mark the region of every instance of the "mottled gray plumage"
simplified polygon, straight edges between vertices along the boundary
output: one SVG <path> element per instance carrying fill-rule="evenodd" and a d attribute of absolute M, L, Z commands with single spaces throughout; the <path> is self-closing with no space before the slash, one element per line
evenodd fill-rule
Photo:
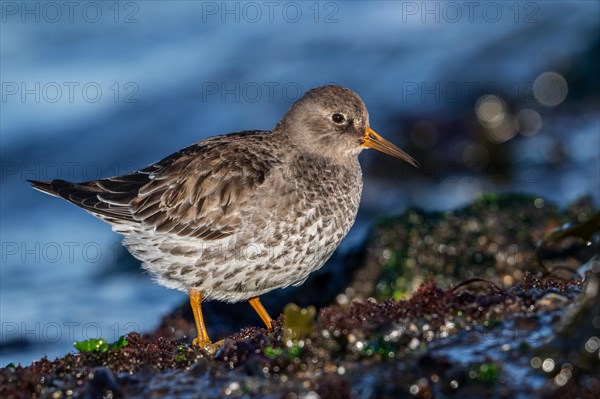
<path fill-rule="evenodd" d="M 72 183 L 60 180 L 31 182 L 35 188 L 70 201 L 109 223 L 115 231 L 123 234 L 125 246 L 162 285 L 186 291 L 199 290 L 203 297 L 233 302 L 250 299 L 273 289 L 300 283 L 329 258 L 354 223 L 362 191 L 362 175 L 357 156 L 364 147 L 372 147 L 402 158 L 414 164 L 414 160 L 370 130 L 368 112 L 363 102 L 353 91 L 337 86 L 325 86 L 309 91 L 291 107 L 273 131 L 248 131 L 204 139 L 156 163 L 130 174 L 94 181 Z"/>

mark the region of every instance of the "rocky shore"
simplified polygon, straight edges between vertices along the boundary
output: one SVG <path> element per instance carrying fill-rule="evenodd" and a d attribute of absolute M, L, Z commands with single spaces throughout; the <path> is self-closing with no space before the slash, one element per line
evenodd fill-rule
<path fill-rule="evenodd" d="M 600 305 L 598 291 L 600 287 L 600 219 L 590 199 L 581 199 L 562 211 L 540 197 L 516 195 L 494 196 L 490 194 L 459 210 L 431 213 L 409 208 L 401 215 L 377 219 L 364 245 L 336 259 L 297 290 L 271 297 L 265 306 L 271 310 L 283 309 L 272 330 L 239 326 L 260 325 L 246 308 L 215 303 L 206 311 L 224 339 L 223 346 L 212 355 L 190 345 L 195 330 L 187 303 L 172 311 L 153 334 L 131 333 L 115 345 L 79 346 L 81 351 L 54 360 L 42 359 L 30 365 L 9 365 L 0 369 L 0 398 L 214 398 L 229 397 L 266 398 L 477 398 L 598 397 L 600 390 Z"/>

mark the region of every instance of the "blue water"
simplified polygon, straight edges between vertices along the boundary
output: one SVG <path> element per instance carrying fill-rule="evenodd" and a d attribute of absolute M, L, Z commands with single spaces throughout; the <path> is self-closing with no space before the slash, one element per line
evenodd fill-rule
<path fill-rule="evenodd" d="M 366 175 L 361 220 L 368 221 L 373 214 L 401 211 L 407 204 L 443 210 L 464 204 L 483 192 L 519 191 L 540 194 L 562 206 L 584 194 L 600 198 L 598 93 L 595 86 L 567 80 L 569 91 L 566 101 L 553 107 L 542 106 L 531 97 L 531 84 L 540 73 L 551 70 L 566 76 L 578 70 L 599 34 L 598 2 L 582 1 L 464 3 L 460 2 L 401 2 L 390 1 L 238 3 L 177 1 L 77 2 L 72 10 L 61 2 L 2 2 L 0 46 L 2 93 L 0 117 L 2 172 L 1 178 L 0 365 L 62 355 L 72 349 L 71 341 L 101 335 L 109 341 L 131 330 L 150 331 L 171 308 L 185 299 L 183 294 L 156 286 L 125 254 L 108 226 L 71 205 L 33 191 L 25 179 L 88 180 L 122 173 L 148 164 L 184 146 L 210 135 L 246 129 L 271 129 L 295 98 L 314 86 L 334 82 L 356 90 L 370 109 L 372 127 L 416 156 L 423 165 L 419 172 L 370 152 L 362 157 Z M 474 121 L 476 99 L 488 92 L 498 94 L 513 112 L 531 107 L 541 115 L 542 127 L 533 135 L 518 134 L 497 145 L 473 133 L 468 121 Z M 481 162 L 475 171 L 462 169 L 455 161 L 464 158 L 465 148 L 474 148 Z M 430 121 L 439 127 L 426 144 L 413 128 L 418 121 Z M 497 175 L 497 163 L 504 165 L 503 178 Z"/>

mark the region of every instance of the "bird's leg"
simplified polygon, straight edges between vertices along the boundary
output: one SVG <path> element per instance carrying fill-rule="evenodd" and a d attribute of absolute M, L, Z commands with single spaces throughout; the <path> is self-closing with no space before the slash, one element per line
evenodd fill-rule
<path fill-rule="evenodd" d="M 272 328 L 272 319 L 262 305 L 258 297 L 254 297 L 249 300 L 250 305 L 251 305 L 256 312 L 257 312 L 261 319 L 269 330 Z"/>
<path fill-rule="evenodd" d="M 189 292 L 190 304 L 192 308 L 193 313 L 196 327 L 197 331 L 197 338 L 193 339 L 193 344 L 202 348 L 211 346 L 212 344 L 209 337 L 204 320 L 201 307 L 202 297 L 201 292 L 196 290 L 190 290 Z"/>

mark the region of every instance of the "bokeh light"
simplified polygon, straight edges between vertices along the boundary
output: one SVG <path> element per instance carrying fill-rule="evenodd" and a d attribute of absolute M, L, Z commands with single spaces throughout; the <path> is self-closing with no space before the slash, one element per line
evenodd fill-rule
<path fill-rule="evenodd" d="M 477 116 L 481 124 L 486 127 L 491 128 L 497 127 L 503 122 L 506 115 L 506 106 L 504 101 L 500 97 L 493 95 L 484 95 L 478 99 L 475 107 Z"/>
<path fill-rule="evenodd" d="M 532 109 L 522 109 L 517 113 L 516 117 L 518 125 L 518 131 L 521 135 L 528 136 L 532 136 L 538 133 L 542 126 L 542 118 L 538 112 Z"/>
<path fill-rule="evenodd" d="M 485 134 L 489 141 L 493 143 L 500 143 L 508 141 L 516 135 L 518 127 L 518 122 L 515 117 L 508 113 L 506 104 L 504 100 L 498 96 L 494 95 L 482 95 L 477 101 L 475 108 L 476 114 L 480 124 L 486 128 Z"/>
<path fill-rule="evenodd" d="M 533 92 L 535 97 L 539 103 L 545 106 L 552 107 L 559 105 L 566 99 L 568 91 L 568 84 L 563 76 L 555 72 L 544 72 L 537 77 L 533 85 Z"/>

